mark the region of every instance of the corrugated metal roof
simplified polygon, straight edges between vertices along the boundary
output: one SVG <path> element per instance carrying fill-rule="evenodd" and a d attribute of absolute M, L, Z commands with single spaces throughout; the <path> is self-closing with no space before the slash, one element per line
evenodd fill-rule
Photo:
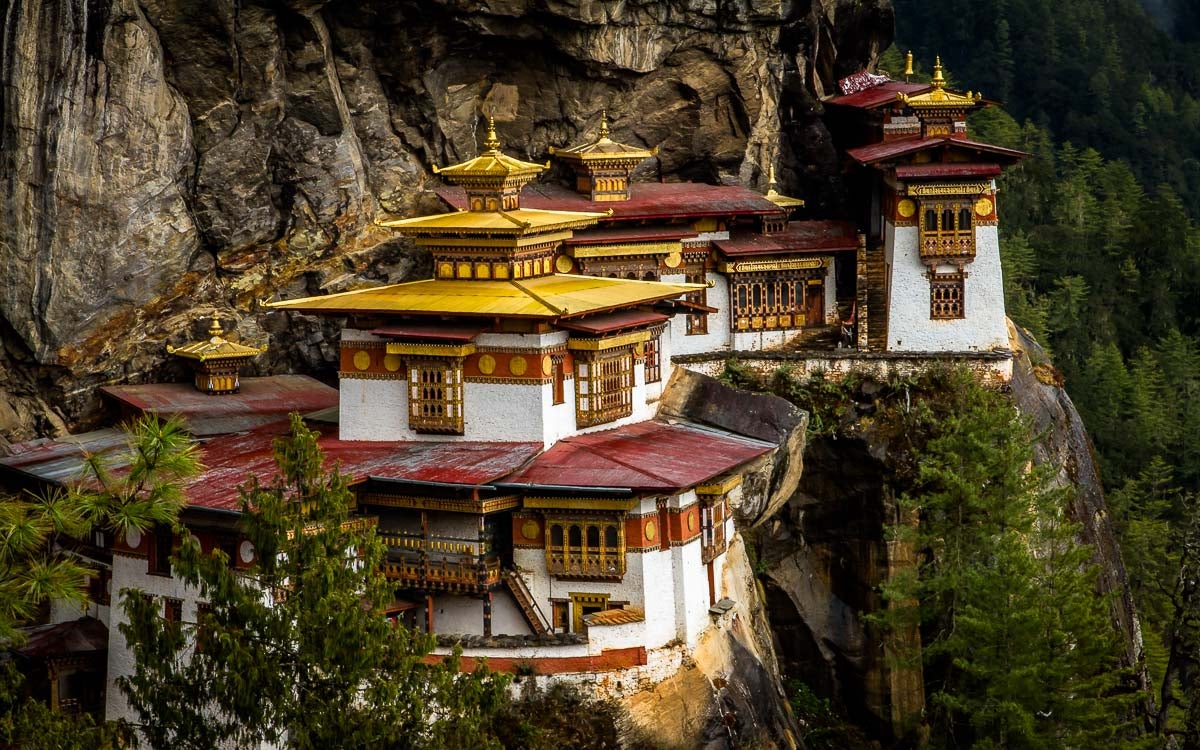
<path fill-rule="evenodd" d="M 890 81 L 865 90 L 846 95 L 836 95 L 823 100 L 825 104 L 862 109 L 872 109 L 893 102 L 897 101 L 896 94 L 901 93 L 913 95 L 930 90 L 932 86 L 926 83 L 910 83 Z"/>
<path fill-rule="evenodd" d="M 407 323 L 387 326 L 369 331 L 373 335 L 390 338 L 403 339 L 467 342 L 472 340 L 484 330 L 480 325 L 470 326 L 447 324 L 439 325 L 429 324 Z"/>
<path fill-rule="evenodd" d="M 11 650 L 26 659 L 37 659 L 49 657 L 87 654 L 105 651 L 108 647 L 108 629 L 100 620 L 85 616 L 76 620 L 22 629 L 26 637 L 24 642 Z"/>
<path fill-rule="evenodd" d="M 850 150 L 846 153 L 861 164 L 874 164 L 933 148 L 950 147 L 997 155 L 1014 162 L 1029 155 L 1024 152 L 958 137 L 943 136 L 915 137 L 879 143 Z"/>
<path fill-rule="evenodd" d="M 692 285 L 556 274 L 517 281 L 450 280 L 432 279 L 315 297 L 269 303 L 270 307 L 318 313 L 342 313 L 371 312 L 405 314 L 433 314 L 494 317 L 528 317 L 549 319 L 581 315 L 677 297 L 701 287 Z"/>
<path fill-rule="evenodd" d="M 575 331 L 596 334 L 610 333 L 623 329 L 652 325 L 664 322 L 670 318 L 665 314 L 635 310 L 627 310 L 559 322 L 559 327 Z"/>
<path fill-rule="evenodd" d="M 597 212 L 612 211 L 612 216 L 601 220 L 601 224 L 619 220 L 716 217 L 778 213 L 780 208 L 758 193 L 740 186 L 724 186 L 699 183 L 647 183 L 630 184 L 630 199 L 625 201 L 595 202 L 580 194 L 559 185 L 546 183 L 527 186 L 522 192 L 521 201 L 524 206 L 533 208 Z M 462 209 L 466 207 L 466 197 L 463 189 L 451 187 L 436 190 L 437 194 L 451 206 Z"/>
<path fill-rule="evenodd" d="M 249 415 L 285 415 L 293 411 L 305 412 L 320 410 L 338 403 L 338 390 L 308 376 L 291 374 L 252 378 L 242 378 L 240 392 L 223 395 L 212 395 L 199 391 L 192 384 L 176 383 L 161 383 L 137 385 L 107 386 L 100 388 L 101 392 L 123 404 L 143 412 L 154 411 L 163 416 L 183 415 L 191 421 L 222 417 L 243 418 Z"/>
<path fill-rule="evenodd" d="M 694 486 L 737 467 L 772 450 L 773 445 L 727 433 L 680 424 L 669 424 L 651 421 L 627 425 L 610 430 L 566 438 L 532 461 L 527 467 L 503 480 L 503 484 L 586 488 L 591 487 L 631 489 L 641 491 L 676 491 Z"/>
<path fill-rule="evenodd" d="M 611 609 L 584 615 L 583 620 L 589 627 L 596 626 L 607 626 L 645 622 L 645 615 L 643 610 L 633 607 L 628 607 L 623 609 Z"/>
<path fill-rule="evenodd" d="M 715 240 L 712 244 L 728 256 L 735 257 L 805 252 L 827 252 L 857 249 L 858 244 L 856 227 L 850 222 L 840 221 L 803 221 L 790 222 L 785 232 L 764 235 L 756 233 L 742 233 L 733 235 L 729 240 Z"/>
<path fill-rule="evenodd" d="M 105 454 L 114 452 L 121 455 L 128 446 L 127 434 L 120 428 L 108 428 L 92 432 L 66 436 L 55 439 L 41 439 L 13 445 L 9 456 L 0 459 L 0 466 L 9 471 L 53 485 L 63 485 L 80 480 L 83 476 L 84 457 L 88 454 Z"/>
<path fill-rule="evenodd" d="M 688 226 L 647 227 L 643 226 L 630 226 L 628 227 L 612 227 L 586 230 L 575 232 L 573 236 L 565 241 L 565 245 L 581 245 L 659 241 L 693 238 L 699 235 Z"/>

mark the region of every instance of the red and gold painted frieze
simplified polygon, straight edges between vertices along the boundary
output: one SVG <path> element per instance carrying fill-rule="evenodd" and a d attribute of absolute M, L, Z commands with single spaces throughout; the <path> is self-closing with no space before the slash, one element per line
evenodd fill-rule
<path fill-rule="evenodd" d="M 974 184 L 959 192 L 931 193 L 927 195 L 940 197 L 969 196 L 977 196 L 972 205 L 975 226 L 998 225 L 998 216 L 995 192 L 988 188 L 982 194 L 973 191 L 981 185 Z M 885 213 L 896 227 L 918 227 L 921 207 L 921 199 L 912 195 L 911 188 L 908 196 L 888 193 Z M 951 190 L 951 186 L 945 186 L 947 190 Z"/>
<path fill-rule="evenodd" d="M 339 375 L 345 378 L 374 379 L 407 379 L 405 360 L 415 357 L 426 359 L 443 356 L 463 358 L 463 373 L 465 382 L 483 382 L 541 385 L 553 381 L 555 357 L 563 359 L 566 372 L 574 372 L 574 357 L 562 346 L 539 350 L 507 349 L 469 345 L 413 344 L 401 342 L 365 341 L 345 341 L 341 343 Z"/>
<path fill-rule="evenodd" d="M 527 549 L 535 549 L 542 550 L 545 546 L 545 528 L 543 520 L 539 513 L 514 513 L 512 517 L 512 539 L 514 548 Z"/>
<path fill-rule="evenodd" d="M 671 546 L 680 546 L 696 540 L 700 536 L 701 530 L 701 522 L 699 510 L 699 505 L 695 503 L 683 508 L 672 508 L 668 510 L 667 516 L 669 528 L 669 540 Z"/>

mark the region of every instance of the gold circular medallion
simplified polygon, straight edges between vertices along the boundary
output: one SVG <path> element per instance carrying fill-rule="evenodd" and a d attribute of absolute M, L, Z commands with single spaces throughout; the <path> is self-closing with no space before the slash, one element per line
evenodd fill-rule
<path fill-rule="evenodd" d="M 390 372 L 395 372 L 400 369 L 402 362 L 400 355 L 394 354 L 386 354 L 383 360 L 384 367 Z"/>
<path fill-rule="evenodd" d="M 696 520 L 695 513 L 693 512 L 688 514 L 687 523 L 687 527 L 690 532 L 694 532 L 696 528 Z"/>
<path fill-rule="evenodd" d="M 509 370 L 513 375 L 518 376 L 524 375 L 528 368 L 528 364 L 526 360 L 523 356 L 517 355 L 511 358 L 508 365 Z"/>
<path fill-rule="evenodd" d="M 553 364 L 551 356 L 547 355 L 542 357 L 542 371 L 544 376 L 550 376 L 553 371 Z"/>
<path fill-rule="evenodd" d="M 371 358 L 369 353 L 364 350 L 357 350 L 353 357 L 353 363 L 356 368 L 361 371 L 368 369 L 371 363 Z"/>
<path fill-rule="evenodd" d="M 653 519 L 646 521 L 644 532 L 645 538 L 648 540 L 654 540 L 657 534 L 657 529 L 655 521 Z"/>
<path fill-rule="evenodd" d="M 564 255 L 558 255 L 555 260 L 555 268 L 558 273 L 568 273 L 573 269 L 573 265 L 572 259 Z"/>
<path fill-rule="evenodd" d="M 898 202 L 897 209 L 898 215 L 903 218 L 910 218 L 916 214 L 916 206 L 914 201 L 906 198 Z"/>
<path fill-rule="evenodd" d="M 531 519 L 524 521 L 521 527 L 521 533 L 524 538 L 528 540 L 536 540 L 538 537 L 540 529 L 538 523 Z"/>
<path fill-rule="evenodd" d="M 490 375 L 495 371 L 496 365 L 496 361 L 494 357 L 488 354 L 482 354 L 478 361 L 478 368 L 481 373 L 485 375 Z"/>
<path fill-rule="evenodd" d="M 664 260 L 665 265 L 670 268 L 676 268 L 682 263 L 682 255 L 678 252 L 669 253 Z"/>
<path fill-rule="evenodd" d="M 639 342 L 634 345 L 634 354 L 635 358 L 641 358 L 645 356 L 645 342 Z"/>
<path fill-rule="evenodd" d="M 990 198 L 986 197 L 982 197 L 977 200 L 974 206 L 975 213 L 981 217 L 989 216 L 993 210 L 993 204 Z"/>

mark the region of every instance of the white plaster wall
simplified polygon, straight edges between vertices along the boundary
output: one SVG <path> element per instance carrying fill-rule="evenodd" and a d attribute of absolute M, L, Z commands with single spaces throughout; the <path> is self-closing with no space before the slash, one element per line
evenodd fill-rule
<path fill-rule="evenodd" d="M 345 440 L 397 441 L 414 439 L 412 431 L 408 429 L 407 384 L 406 380 L 370 380 L 354 378 L 341 378 L 339 385 L 339 439 Z"/>
<path fill-rule="evenodd" d="M 106 705 L 105 718 L 109 720 L 126 719 L 133 721 L 136 717 L 116 682 L 118 677 L 133 675 L 135 659 L 119 627 L 127 621 L 121 603 L 122 591 L 126 589 L 138 589 L 157 598 L 170 597 L 182 600 L 182 617 L 185 622 L 195 622 L 197 612 L 198 592 L 173 577 L 147 574 L 147 559 L 114 554 L 113 561 L 112 607 L 110 613 L 108 658 L 106 684 Z"/>
<path fill-rule="evenodd" d="M 493 593 L 492 610 L 492 631 L 494 635 L 531 635 L 533 632 L 525 620 L 515 600 L 507 589 L 499 589 Z"/>
<path fill-rule="evenodd" d="M 644 600 L 646 647 L 651 648 L 660 646 L 678 637 L 678 629 L 676 623 L 676 598 L 678 593 L 675 589 L 674 561 L 671 550 L 655 550 L 627 556 L 631 559 L 640 558 L 644 581 Z M 658 533 L 666 533 L 661 528 Z"/>
<path fill-rule="evenodd" d="M 478 598 L 445 594 L 435 596 L 433 604 L 434 631 L 438 634 L 471 635 L 483 635 L 483 602 Z"/>
<path fill-rule="evenodd" d="M 675 577 L 675 587 L 674 596 L 676 607 L 675 615 L 678 637 L 689 645 L 694 645 L 702 630 L 708 625 L 709 619 L 708 610 L 710 606 L 708 589 L 707 566 L 701 562 L 701 538 L 697 538 L 683 545 L 672 547 L 671 554 Z"/>
<path fill-rule="evenodd" d="M 559 440 L 576 432 L 575 377 L 564 379 L 563 390 L 563 404 L 553 404 L 553 384 L 544 385 L 542 407 L 543 443 L 546 449 Z"/>
<path fill-rule="evenodd" d="M 669 328 L 671 332 L 673 355 L 679 355 L 728 350 L 731 346 L 729 291 L 728 280 L 724 275 L 710 271 L 705 278 L 714 285 L 708 289 L 706 297 L 708 306 L 716 308 L 719 312 L 708 314 L 708 334 L 687 336 L 686 315 L 682 314 L 675 315 L 670 321 Z M 669 283 L 684 283 L 686 278 L 685 274 L 663 275 L 661 281 Z"/>
<path fill-rule="evenodd" d="M 733 350 L 738 351 L 758 351 L 778 349 L 791 339 L 801 335 L 802 331 L 795 328 L 795 330 L 784 330 L 749 332 L 733 332 Z"/>
<path fill-rule="evenodd" d="M 893 247 L 888 328 L 888 350 L 928 352 L 986 350 L 1006 347 L 1008 343 L 997 229 L 996 225 L 976 227 L 976 259 L 965 266 L 965 318 L 956 320 L 930 320 L 930 282 L 925 275 L 927 268 L 919 258 L 918 231 L 917 227 L 896 227 L 889 223 L 885 229 L 885 238 Z"/>
<path fill-rule="evenodd" d="M 646 622 L 641 622 L 613 625 L 602 625 L 590 626 L 588 630 L 589 646 L 592 653 L 597 654 L 604 650 L 643 646 L 646 642 Z"/>
<path fill-rule="evenodd" d="M 471 441 L 527 442 L 545 442 L 543 415 L 543 402 L 550 400 L 549 386 L 466 382 L 464 386 L 464 435 L 457 439 Z M 429 436 L 439 440 L 445 440 L 447 436 Z"/>
<path fill-rule="evenodd" d="M 567 331 L 556 331 L 544 334 L 503 333 L 483 333 L 477 336 L 474 341 L 478 347 L 499 347 L 520 349 L 539 350 L 554 346 L 561 346 L 567 342 L 569 335 Z"/>

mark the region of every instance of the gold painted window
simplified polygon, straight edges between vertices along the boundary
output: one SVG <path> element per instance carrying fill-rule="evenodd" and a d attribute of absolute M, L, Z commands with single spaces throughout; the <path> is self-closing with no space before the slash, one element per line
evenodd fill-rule
<path fill-rule="evenodd" d="M 463 409 L 463 390 L 461 361 L 453 359 L 415 361 L 410 363 L 408 388 L 409 426 L 415 433 L 462 434 L 464 426 Z"/>
<path fill-rule="evenodd" d="M 762 331 L 800 328 L 806 324 L 804 312 L 804 278 L 797 273 L 787 272 L 766 272 L 739 275 L 732 277 L 731 312 L 731 323 L 734 331 Z"/>
<path fill-rule="evenodd" d="M 546 560 L 548 573 L 559 578 L 580 579 L 621 580 L 625 572 L 625 543 L 623 518 L 614 516 L 601 518 L 565 517 L 547 517 Z"/>
<path fill-rule="evenodd" d="M 726 497 L 722 495 L 717 498 L 702 500 L 700 505 L 701 527 L 701 562 L 707 564 L 726 551 L 727 543 L 725 531 L 726 511 Z"/>
<path fill-rule="evenodd" d="M 627 348 L 600 353 L 588 358 L 578 357 L 576 364 L 576 383 L 577 427 L 585 427 L 607 423 L 632 414 L 633 366 L 632 351 Z"/>
<path fill-rule="evenodd" d="M 661 351 L 661 334 L 656 334 L 645 344 L 645 379 L 647 383 L 660 382 L 662 378 Z"/>
<path fill-rule="evenodd" d="M 919 227 L 920 257 L 925 258 L 974 258 L 976 253 L 975 232 L 971 200 L 967 200 L 922 203 L 921 217 Z"/>
<path fill-rule="evenodd" d="M 686 335 L 702 335 L 708 333 L 708 313 L 695 313 L 687 315 L 686 322 Z M 686 283 L 701 284 L 707 284 L 707 278 L 704 267 L 689 269 L 685 276 Z M 694 304 L 707 305 L 707 288 L 688 293 L 685 298 Z"/>
<path fill-rule="evenodd" d="M 965 317 L 964 301 L 965 291 L 965 274 L 960 272 L 948 273 L 934 273 L 930 274 L 931 311 L 930 315 L 931 319 L 961 319 Z"/>

